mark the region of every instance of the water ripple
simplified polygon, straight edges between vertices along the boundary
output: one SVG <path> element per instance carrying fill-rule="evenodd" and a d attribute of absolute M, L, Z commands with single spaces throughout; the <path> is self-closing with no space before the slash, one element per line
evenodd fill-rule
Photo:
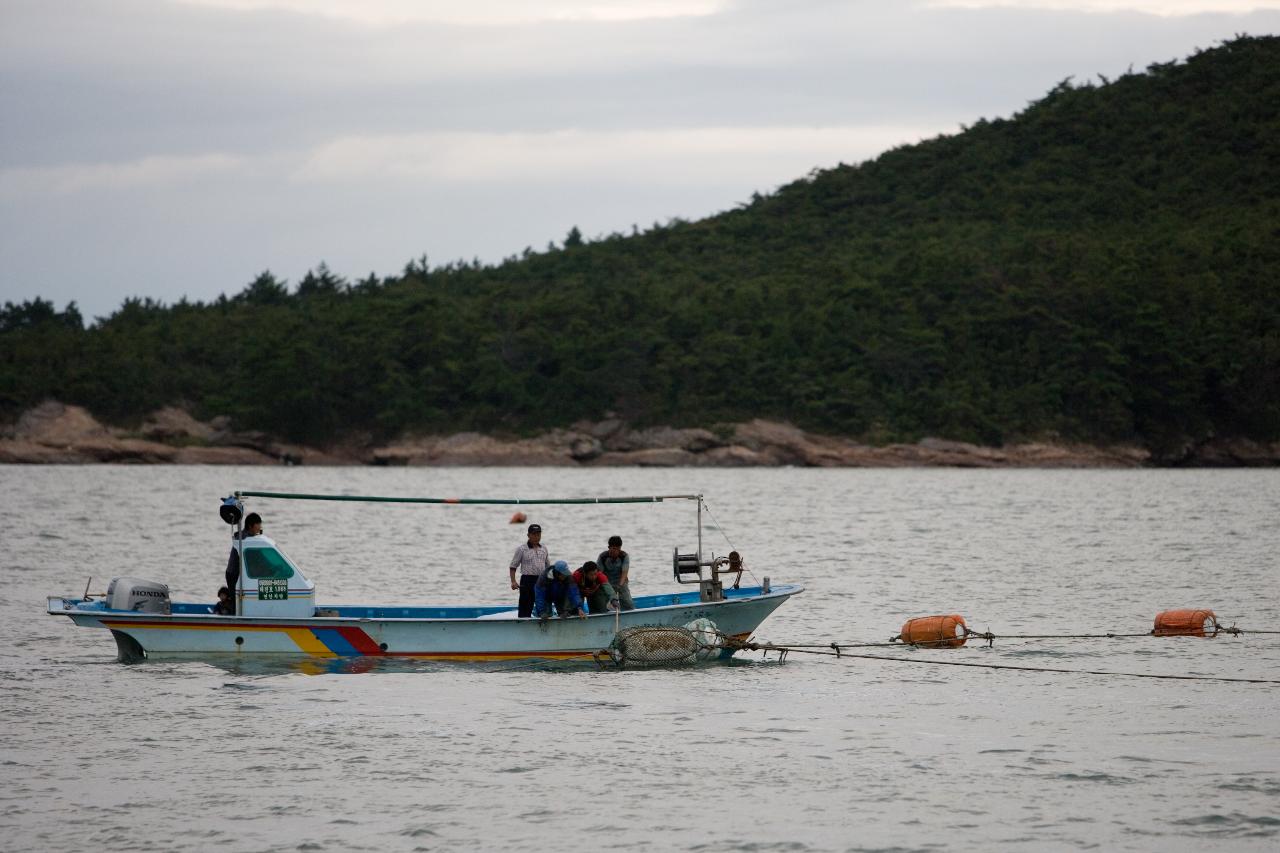
<path fill-rule="evenodd" d="M 757 657 L 691 671 L 596 672 L 593 668 L 462 666 L 416 661 L 174 660 L 119 666 L 111 637 L 44 614 L 44 594 L 76 594 L 125 572 L 166 581 L 183 600 L 213 600 L 226 556 L 227 528 L 215 517 L 216 497 L 235 487 L 307 492 L 489 495 L 600 492 L 600 471 L 521 469 L 254 469 L 97 467 L 0 469 L 11 512 L 0 548 L 14 587 L 0 601 L 0 821 L 6 849 L 182 850 L 613 849 L 628 851 L 871 851 L 1192 848 L 1225 840 L 1234 849 L 1273 849 L 1280 829 L 1280 728 L 1270 687 L 924 666 L 924 660 L 1280 678 L 1280 643 L 1276 639 L 1004 641 L 949 650 L 896 649 L 899 660 Z M 1145 632 L 1158 609 L 1206 605 L 1245 628 L 1280 625 L 1280 477 L 1274 472 L 675 470 L 610 470 L 610 489 L 633 494 L 704 491 L 755 576 L 804 583 L 808 589 L 767 621 L 761 635 L 797 642 L 882 642 L 912 616 L 956 612 L 997 634 Z M 318 506 L 259 501 L 271 531 L 317 582 L 321 599 L 379 602 L 403 589 L 414 601 L 509 603 L 505 568 L 517 539 L 505 514 L 482 508 Z M 612 531 L 627 539 L 636 593 L 669 589 L 671 548 L 691 545 L 688 508 L 544 507 L 535 513 L 556 556 L 592 558 Z M 148 536 L 102 521 L 96 507 L 126 493 Z M 707 547 L 726 550 L 720 534 L 706 529 Z"/>

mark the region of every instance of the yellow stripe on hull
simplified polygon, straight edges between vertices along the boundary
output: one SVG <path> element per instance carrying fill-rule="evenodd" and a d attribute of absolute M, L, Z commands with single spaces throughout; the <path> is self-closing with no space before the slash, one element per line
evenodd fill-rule
<path fill-rule="evenodd" d="M 310 629 L 302 629 L 285 629 L 285 633 L 295 642 L 302 651 L 317 657 L 330 658 L 337 656 L 315 636 Z"/>
<path fill-rule="evenodd" d="M 115 622 L 104 620 L 103 624 L 113 628 L 126 629 L 130 631 L 149 630 L 190 630 L 230 632 L 240 633 L 251 632 L 261 633 L 265 632 L 283 634 L 289 637 L 302 652 L 317 657 L 330 658 L 338 657 L 307 628 L 284 628 L 272 626 L 201 624 L 170 624 L 166 625 L 144 624 L 129 622 Z"/>

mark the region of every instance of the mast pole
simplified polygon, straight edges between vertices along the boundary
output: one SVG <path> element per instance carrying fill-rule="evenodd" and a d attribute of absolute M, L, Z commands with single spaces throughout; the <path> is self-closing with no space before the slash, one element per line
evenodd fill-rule
<path fill-rule="evenodd" d="M 702 512 L 703 496 L 700 494 L 696 496 L 697 504 L 697 525 L 698 547 L 698 561 L 701 565 L 702 559 L 702 519 L 701 521 Z"/>
<path fill-rule="evenodd" d="M 237 556 L 239 563 L 239 569 L 237 573 L 236 588 L 232 590 L 235 612 L 236 616 L 242 616 L 242 593 L 245 568 L 243 553 L 243 521 L 244 517 L 243 504 L 239 492 L 235 492 L 235 497 L 241 508 L 236 524 L 236 542 Z"/>

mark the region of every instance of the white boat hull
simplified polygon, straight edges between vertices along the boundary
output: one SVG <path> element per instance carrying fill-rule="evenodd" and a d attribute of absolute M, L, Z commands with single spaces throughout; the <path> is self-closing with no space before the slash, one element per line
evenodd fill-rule
<path fill-rule="evenodd" d="M 340 615 L 303 618 L 223 616 L 192 612 L 196 605 L 176 605 L 171 615 L 106 609 L 101 603 L 50 597 L 48 613 L 68 616 L 79 626 L 111 629 L 123 658 L 218 655 L 248 656 L 299 655 L 324 658 L 368 656 L 463 661 L 485 661 L 530 658 L 563 659 L 581 658 L 608 647 L 618 629 L 646 625 L 681 626 L 700 618 L 710 619 L 725 635 L 746 640 L 772 612 L 802 587 L 780 584 L 767 593 L 754 588 L 730 591 L 724 601 L 700 602 L 697 592 L 638 598 L 633 612 L 595 614 L 586 618 L 519 619 L 507 608 L 440 608 L 438 612 L 463 611 L 480 615 L 422 618 L 416 615 L 396 617 L 397 607 L 340 607 L 330 610 Z M 399 610 L 411 615 L 415 607 Z"/>

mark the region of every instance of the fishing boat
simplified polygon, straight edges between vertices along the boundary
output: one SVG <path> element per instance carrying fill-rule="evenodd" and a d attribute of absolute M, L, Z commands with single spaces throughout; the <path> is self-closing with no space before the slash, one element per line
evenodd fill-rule
<path fill-rule="evenodd" d="M 231 656 L 244 657 L 295 655 L 325 658 L 362 657 L 412 658 L 470 662 L 535 658 L 557 660 L 582 658 L 607 648 L 622 629 L 646 626 L 676 627 L 707 618 L 727 637 L 744 641 L 788 598 L 803 591 L 799 585 L 771 585 L 767 576 L 756 586 L 726 586 L 721 576 L 742 575 L 742 563 L 703 552 L 703 495 L 537 499 L 432 498 L 301 494 L 239 490 L 221 502 L 219 515 L 237 530 L 233 540 L 242 568 L 234 594 L 235 615 L 217 615 L 211 603 L 171 601 L 166 584 L 137 578 L 115 577 L 104 596 L 48 596 L 47 613 L 69 617 L 77 626 L 108 629 L 116 641 L 119 661 L 134 662 L 151 657 Z M 673 548 L 672 566 L 675 583 L 697 588 L 634 597 L 635 610 L 605 612 L 581 618 L 518 618 L 516 606 L 469 606 L 317 604 L 315 585 L 274 540 L 265 535 L 244 535 L 245 501 L 267 499 L 456 505 L 627 504 L 690 501 L 696 505 L 697 550 L 686 554 Z"/>

